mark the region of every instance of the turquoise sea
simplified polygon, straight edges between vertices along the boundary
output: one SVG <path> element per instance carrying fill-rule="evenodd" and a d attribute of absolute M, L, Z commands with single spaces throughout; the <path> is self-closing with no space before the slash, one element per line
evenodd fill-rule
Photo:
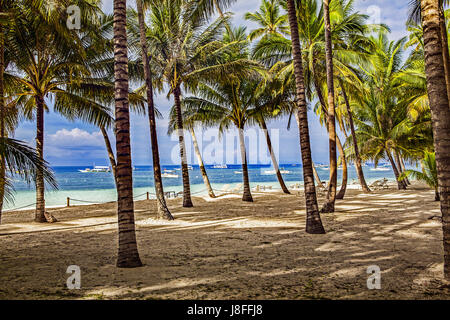
<path fill-rule="evenodd" d="M 66 206 L 66 197 L 71 197 L 71 204 L 75 205 L 106 202 L 116 200 L 116 193 L 112 173 L 105 172 L 93 173 L 83 173 L 79 171 L 87 167 L 62 166 L 53 168 L 59 186 L 59 190 L 50 190 L 46 192 L 46 207 Z M 218 169 L 207 165 L 206 167 L 210 181 L 214 189 L 221 190 L 227 185 L 232 188 L 242 182 L 241 165 L 230 165 L 225 169 Z M 151 166 L 136 166 L 133 172 L 134 188 L 134 194 L 137 200 L 142 200 L 146 198 L 146 192 L 154 193 L 153 182 L 153 172 Z M 34 185 L 30 186 L 19 180 L 14 180 L 14 185 L 16 190 L 14 203 L 6 203 L 4 210 L 23 209 L 29 209 L 34 207 L 35 199 Z M 267 165 L 249 165 L 249 176 L 252 187 L 259 185 L 271 186 L 276 190 L 279 186 L 275 175 L 265 172 L 274 169 Z M 394 181 L 394 175 L 389 165 L 379 165 L 377 169 L 372 165 L 368 165 L 363 168 L 368 183 L 384 178 Z M 283 164 L 279 167 L 287 171 L 283 176 L 288 187 L 298 183 L 302 184 L 302 167 L 298 164 Z M 164 191 L 182 191 L 182 183 L 181 172 L 176 170 L 180 166 L 170 165 L 163 165 L 162 169 L 174 170 L 179 178 L 163 178 Z M 198 166 L 193 165 L 193 170 L 190 169 L 191 191 L 194 196 L 206 194 L 201 174 Z M 325 166 L 321 167 L 317 167 L 320 178 L 324 181 L 328 181 L 329 169 Z M 357 175 L 354 167 L 349 165 L 349 184 L 357 183 Z M 340 182 L 342 170 L 338 170 L 338 178 Z"/>

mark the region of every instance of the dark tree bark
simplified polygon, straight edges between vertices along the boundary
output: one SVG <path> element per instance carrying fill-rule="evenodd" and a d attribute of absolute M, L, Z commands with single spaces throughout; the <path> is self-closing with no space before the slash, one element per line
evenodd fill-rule
<path fill-rule="evenodd" d="M 149 122 L 152 156 L 154 179 L 155 190 L 157 201 L 157 218 L 161 219 L 172 220 L 174 219 L 168 208 L 166 203 L 162 181 L 158 141 L 156 127 L 153 93 L 152 74 L 149 64 L 148 53 L 148 49 L 146 41 L 146 32 L 144 11 L 143 9 L 142 0 L 136 0 L 140 35 L 141 53 L 143 64 L 146 87 L 147 101 L 148 107 L 147 111 Z"/>
<path fill-rule="evenodd" d="M 399 177 L 403 172 L 401 163 L 400 158 L 400 157 L 397 150 L 394 150 L 394 159 L 399 173 Z M 400 182 L 403 184 L 405 188 L 406 189 L 408 185 L 407 181 L 407 177 L 406 179 L 404 179 Z"/>
<path fill-rule="evenodd" d="M 335 209 L 335 203 L 337 184 L 337 163 L 336 140 L 335 108 L 334 85 L 334 75 L 333 56 L 331 34 L 331 28 L 329 6 L 329 0 L 323 0 L 325 31 L 325 44 L 327 77 L 328 99 L 328 114 L 329 142 L 330 168 L 330 179 L 327 199 L 321 211 L 325 213 L 332 213 Z"/>
<path fill-rule="evenodd" d="M 387 148 L 386 153 L 387 155 L 392 167 L 397 183 L 399 191 L 400 190 L 405 190 L 406 188 L 404 181 L 399 181 L 400 173 L 398 170 L 397 165 L 396 165 L 391 153 L 392 152 L 388 149 Z"/>
<path fill-rule="evenodd" d="M 437 169 L 441 211 L 442 215 L 443 241 L 444 253 L 444 275 L 446 280 L 450 280 L 450 151 L 450 117 L 449 98 L 445 78 L 445 73 L 439 22 L 439 10 L 438 1 L 434 0 L 421 0 L 422 21 L 424 37 L 425 57 L 425 66 L 427 81 L 427 88 L 430 104 L 435 152 L 436 152 L 436 163 Z"/>
<path fill-rule="evenodd" d="M 441 5 L 439 11 L 439 18 L 440 30 L 442 42 L 442 49 L 444 66 L 446 83 L 447 90 L 447 94 L 450 98 L 450 56 L 448 44 L 448 39 L 447 28 L 445 20 L 445 16 L 444 9 Z"/>
<path fill-rule="evenodd" d="M 118 250 L 117 267 L 126 268 L 138 267 L 142 265 L 138 251 L 135 232 L 132 168 L 131 158 L 129 108 L 128 91 L 129 93 L 128 72 L 128 62 L 127 45 L 126 22 L 127 17 L 126 6 L 126 0 L 114 0 L 114 63 L 115 85 L 115 126 L 117 159 L 116 174 L 118 201 Z"/>
<path fill-rule="evenodd" d="M 343 170 L 342 177 L 342 182 L 340 190 L 336 197 L 336 199 L 344 199 L 345 194 L 346 192 L 348 180 L 348 170 L 346 158 L 343 146 L 342 145 L 339 136 L 337 136 L 337 145 L 340 155 L 342 163 Z"/>
<path fill-rule="evenodd" d="M 181 90 L 179 86 L 177 86 L 174 91 L 174 96 L 176 112 L 177 122 L 177 129 L 179 140 L 179 147 L 182 171 L 183 187 L 183 207 L 193 207 L 191 196 L 189 174 L 184 135 L 183 126 L 183 122 L 180 97 L 181 95 Z"/>
<path fill-rule="evenodd" d="M 314 234 L 323 234 L 325 233 L 320 216 L 317 201 L 312 164 L 310 141 L 307 114 L 307 109 L 304 84 L 302 60 L 298 29 L 298 25 L 294 0 L 287 0 L 288 15 L 291 34 L 293 54 L 294 73 L 296 86 L 297 111 L 296 116 L 299 124 L 300 144 L 302 159 L 304 185 L 306 204 L 306 232 Z"/>
<path fill-rule="evenodd" d="M 100 129 L 104 139 L 105 145 L 110 163 L 113 175 L 116 185 L 117 187 L 116 174 L 116 162 L 115 157 L 110 141 L 108 134 L 106 130 L 102 125 L 100 128 Z"/>
<path fill-rule="evenodd" d="M 244 130 L 241 128 L 238 129 L 239 133 L 239 137 L 240 149 L 242 163 L 243 185 L 243 196 L 242 200 L 245 201 L 249 202 L 253 202 L 253 198 L 252 198 L 249 180 L 248 171 L 247 160 L 245 142 L 244 134 Z"/>
<path fill-rule="evenodd" d="M 44 162 L 43 150 L 44 146 L 44 97 L 40 96 L 35 96 L 36 108 L 36 122 L 37 126 L 36 141 L 36 149 L 38 157 Z M 38 169 L 36 173 L 36 200 L 35 221 L 40 223 L 47 222 L 45 215 L 45 191 L 44 178 L 42 169 Z"/>
<path fill-rule="evenodd" d="M 260 122 L 261 126 L 262 129 L 265 135 L 266 141 L 271 158 L 278 181 L 282 190 L 285 194 L 291 194 L 286 186 L 280 171 L 276 157 L 273 151 L 272 145 L 270 137 L 264 118 L 262 118 Z"/>

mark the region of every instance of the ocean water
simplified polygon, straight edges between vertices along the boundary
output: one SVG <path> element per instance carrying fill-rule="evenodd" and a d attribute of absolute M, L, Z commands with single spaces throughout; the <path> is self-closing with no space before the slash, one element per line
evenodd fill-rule
<path fill-rule="evenodd" d="M 83 173 L 79 171 L 87 167 L 52 167 L 60 189 L 46 191 L 46 207 L 53 207 L 65 206 L 67 197 L 71 198 L 71 205 L 77 205 L 115 201 L 117 197 L 112 173 Z M 228 165 L 227 169 L 217 169 L 212 166 L 205 167 L 214 190 L 222 190 L 227 184 L 229 188 L 233 188 L 242 182 L 241 165 Z M 134 188 L 133 192 L 136 200 L 142 200 L 146 198 L 146 192 L 154 193 L 153 171 L 151 166 L 136 166 L 133 172 Z M 29 186 L 20 180 L 14 180 L 15 194 L 13 203 L 6 203 L 4 210 L 29 209 L 34 207 L 35 199 L 34 185 Z M 276 175 L 265 173 L 274 169 L 267 165 L 249 165 L 249 177 L 252 187 L 259 185 L 271 186 L 275 189 L 279 187 Z M 376 180 L 384 178 L 394 181 L 394 175 L 390 166 L 384 166 L 377 168 L 370 165 L 362 167 L 368 184 Z M 302 166 L 297 164 L 284 164 L 279 167 L 290 172 L 282 175 L 288 187 L 298 183 L 302 184 Z M 189 170 L 192 196 L 206 194 L 205 186 L 198 166 L 193 165 L 193 170 Z M 175 171 L 179 178 L 163 178 L 164 191 L 182 191 L 182 184 L 181 171 Z M 317 170 L 322 181 L 328 181 L 329 168 L 317 166 Z M 349 184 L 358 182 L 354 166 L 349 166 Z M 175 170 L 180 166 L 166 165 L 162 169 Z M 338 183 L 340 183 L 342 170 L 338 169 Z"/>

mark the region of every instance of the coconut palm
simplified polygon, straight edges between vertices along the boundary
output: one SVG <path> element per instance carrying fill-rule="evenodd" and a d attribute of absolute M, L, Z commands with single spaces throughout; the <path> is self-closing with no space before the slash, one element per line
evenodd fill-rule
<path fill-rule="evenodd" d="M 45 6 L 36 8 L 45 12 L 41 14 L 26 14 L 18 15 L 8 30 L 7 37 L 8 41 L 7 54 L 12 57 L 9 70 L 5 73 L 5 77 L 10 85 L 15 88 L 12 94 L 15 106 L 21 108 L 27 118 L 36 117 L 37 128 L 36 143 L 36 150 L 43 160 L 44 128 L 44 113 L 48 108 L 46 98 L 54 97 L 54 110 L 70 117 L 77 113 L 81 117 L 91 117 L 97 110 L 91 109 L 92 105 L 85 105 L 82 97 L 70 93 L 69 87 L 74 86 L 81 76 L 88 74 L 83 60 L 86 54 L 85 48 L 80 39 L 80 33 L 73 31 L 68 33 L 64 31 L 60 34 L 56 23 L 62 23 L 61 18 L 55 20 L 49 19 L 54 15 L 53 11 L 46 10 Z M 39 222 L 45 222 L 44 178 L 42 174 L 38 172 L 36 179 L 36 209 L 35 220 Z M 95 14 L 100 14 L 99 8 L 92 4 Z M 89 25 L 86 21 L 86 26 L 93 26 L 95 18 L 91 18 L 93 22 Z M 55 10 L 62 9 L 57 5 Z"/>
<path fill-rule="evenodd" d="M 150 66 L 151 57 L 148 57 L 148 49 L 146 35 L 145 17 L 142 0 L 136 0 L 138 19 L 142 61 L 144 69 L 148 108 L 147 112 L 148 114 L 150 131 L 154 177 L 155 190 L 157 199 L 158 217 L 169 220 L 174 220 L 167 206 L 164 195 L 161 172 L 156 126 L 154 101 L 153 96 L 153 82 Z"/>
<path fill-rule="evenodd" d="M 308 124 L 307 115 L 307 109 L 304 85 L 303 71 L 301 49 L 299 38 L 297 18 L 297 9 L 294 0 L 287 0 L 288 15 L 292 41 L 292 49 L 294 72 L 296 87 L 296 94 L 298 110 L 296 114 L 297 120 L 299 124 L 300 141 L 303 169 L 303 176 L 305 192 L 307 217 L 306 226 L 306 232 L 316 234 L 321 234 L 325 233 L 321 220 L 317 202 L 312 165 L 311 151 Z"/>
<path fill-rule="evenodd" d="M 252 41 L 258 38 L 266 36 L 277 35 L 281 36 L 289 34 L 289 28 L 287 24 L 287 16 L 281 13 L 281 9 L 279 4 L 279 0 L 262 0 L 262 2 L 259 11 L 253 12 L 255 13 L 247 12 L 244 16 L 246 20 L 251 21 L 258 24 L 259 28 L 252 30 L 248 36 L 250 41 Z"/>
<path fill-rule="evenodd" d="M 337 164 L 336 141 L 335 105 L 334 88 L 333 54 L 332 45 L 329 0 L 323 0 L 324 16 L 325 38 L 326 68 L 328 96 L 328 111 L 327 121 L 329 137 L 329 152 L 330 158 L 329 162 L 330 166 L 330 176 L 329 187 L 327 195 L 327 199 L 321 211 L 327 213 L 334 212 L 334 208 L 336 196 L 337 180 Z"/>
<path fill-rule="evenodd" d="M 259 110 L 255 103 L 260 81 L 255 74 L 253 79 L 238 79 L 237 77 L 231 76 L 219 82 L 215 81 L 203 82 L 199 84 L 197 89 L 192 92 L 196 95 L 184 98 L 183 101 L 188 114 L 192 114 L 192 120 L 201 121 L 204 125 L 217 126 L 222 133 L 233 126 L 238 130 L 242 166 L 243 182 L 244 189 L 242 201 L 253 202 L 250 188 L 244 132 L 245 126 L 255 122 L 254 116 Z"/>
<path fill-rule="evenodd" d="M 114 0 L 114 63 L 115 85 L 115 126 L 117 161 L 117 175 L 116 179 L 118 198 L 118 213 L 119 239 L 117 265 L 119 267 L 137 267 L 142 265 L 139 255 L 136 240 L 135 232 L 134 213 L 133 189 L 130 139 L 129 106 L 128 95 L 129 91 L 128 76 L 128 63 L 126 21 L 127 14 L 126 9 L 126 0 Z"/>
<path fill-rule="evenodd" d="M 448 27 L 446 24 L 445 5 L 448 5 L 450 2 L 447 0 L 438 0 L 439 26 L 439 31 L 441 39 L 442 47 L 442 51 L 444 67 L 446 81 L 447 95 L 450 96 L 450 58 L 448 36 Z M 422 21 L 421 16 L 422 12 L 421 7 L 421 0 L 410 0 L 410 13 L 408 19 L 408 23 L 419 25 Z"/>
<path fill-rule="evenodd" d="M 237 73 L 238 68 L 246 68 L 251 62 L 246 59 L 237 59 L 230 62 L 223 62 L 223 53 L 234 45 L 225 45 L 220 40 L 227 17 L 221 17 L 208 26 L 204 19 L 193 19 L 192 11 L 197 8 L 197 2 L 177 0 L 173 1 L 163 0 L 151 6 L 151 27 L 149 34 L 150 49 L 155 63 L 160 67 L 160 75 L 165 81 L 169 87 L 169 92 L 168 96 L 173 95 L 177 117 L 177 126 L 183 182 L 183 207 L 192 207 L 189 176 L 183 127 L 183 118 L 181 105 L 182 85 L 187 89 L 194 88 L 200 79 L 208 79 L 219 78 L 231 72 Z"/>
<path fill-rule="evenodd" d="M 443 234 L 444 256 L 444 275 L 447 280 L 450 280 L 450 178 L 450 155 L 448 151 L 450 148 L 450 115 L 449 100 L 445 78 L 445 72 L 440 29 L 440 9 L 437 1 L 427 0 L 421 0 L 421 11 L 424 39 L 425 67 L 429 99 L 432 117 L 433 134 L 436 157 L 436 163 L 440 193 Z"/>
<path fill-rule="evenodd" d="M 41 157 L 37 154 L 36 150 L 21 141 L 5 137 L 1 137 L 0 140 L 0 155 L 5 164 L 5 173 L 4 180 L 2 183 L 2 206 L 4 201 L 9 202 L 14 202 L 14 187 L 11 182 L 11 177 L 19 177 L 29 184 L 33 182 L 38 172 L 42 172 L 44 181 L 52 188 L 57 188 L 57 183 L 49 167 L 47 162 L 43 161 Z M 2 209 L 0 207 L 0 225 L 1 223 Z"/>

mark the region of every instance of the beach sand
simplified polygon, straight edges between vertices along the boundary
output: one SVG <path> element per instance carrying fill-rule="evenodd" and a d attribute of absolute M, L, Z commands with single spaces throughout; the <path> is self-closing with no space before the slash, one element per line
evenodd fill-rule
<path fill-rule="evenodd" d="M 302 191 L 296 191 L 291 195 L 272 192 L 254 194 L 254 203 L 243 203 L 238 196 L 229 196 L 209 201 L 194 197 L 194 208 L 181 208 L 181 199 L 168 200 L 168 204 L 176 220 L 170 222 L 154 220 L 154 200 L 136 202 L 137 236 L 143 267 L 132 269 L 116 269 L 117 222 L 115 203 L 54 209 L 48 210 L 60 221 L 53 224 L 39 224 L 32 222 L 33 211 L 6 212 L 0 230 L 0 299 L 323 299 L 450 299 L 450 290 L 443 280 L 443 255 L 441 222 L 429 217 L 440 215 L 439 203 L 434 201 L 434 193 L 422 185 L 416 183 L 405 191 L 390 189 L 364 194 L 357 190 L 348 190 L 345 200 L 337 200 L 335 213 L 321 215 L 327 235 L 312 235 L 305 233 L 304 195 Z M 78 265 L 81 269 L 81 290 L 66 289 L 67 270 L 68 265 Z M 367 267 L 377 265 L 381 270 L 381 290 L 367 290 Z"/>

